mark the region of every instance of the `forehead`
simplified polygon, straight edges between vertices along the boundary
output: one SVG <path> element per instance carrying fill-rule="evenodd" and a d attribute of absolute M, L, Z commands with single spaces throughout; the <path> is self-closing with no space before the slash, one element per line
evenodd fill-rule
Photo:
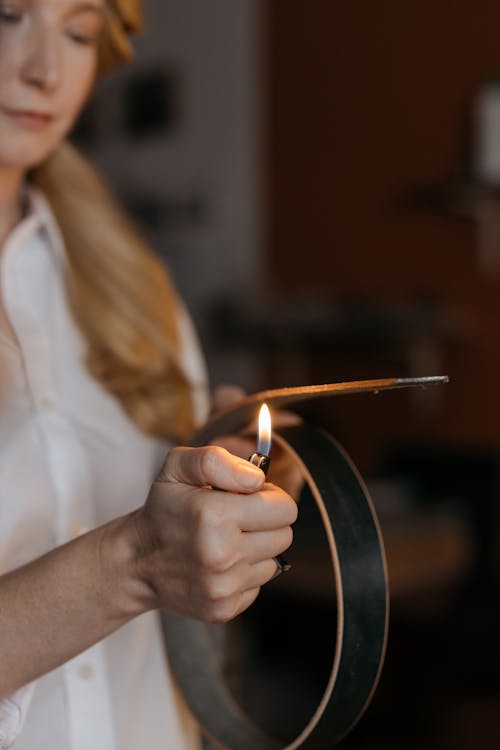
<path fill-rule="evenodd" d="M 62 14 L 69 14 L 81 12 L 99 12 L 104 8 L 105 0 L 28 0 L 28 5 L 30 5 Z"/>

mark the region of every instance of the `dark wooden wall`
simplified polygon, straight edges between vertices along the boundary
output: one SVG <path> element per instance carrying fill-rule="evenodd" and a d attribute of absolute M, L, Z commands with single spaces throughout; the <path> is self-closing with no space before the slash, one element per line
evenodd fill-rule
<path fill-rule="evenodd" d="M 463 500 L 447 506 L 458 520 L 466 515 L 476 561 L 467 574 L 452 574 L 446 584 L 423 584 L 421 601 L 408 606 L 393 597 L 390 644 L 387 663 L 374 705 L 345 747 L 350 750 L 373 748 L 462 750 L 499 748 L 500 670 L 498 589 L 491 576 L 500 545 L 494 510 L 499 508 L 500 403 L 500 198 L 487 197 L 499 225 L 491 240 L 492 263 L 481 265 L 476 222 L 469 215 L 487 205 L 479 186 L 469 186 L 468 201 L 459 200 L 464 173 L 470 172 L 471 116 L 475 94 L 482 81 L 500 71 L 500 3 L 496 0 L 263 0 L 267 26 L 267 197 L 269 274 L 273 295 L 283 309 L 296 309 L 296 320 L 305 296 L 331 315 L 324 314 L 319 330 L 297 337 L 295 358 L 302 363 L 304 380 L 320 382 L 381 376 L 448 373 L 452 382 L 438 392 L 404 393 L 333 400 L 313 415 L 324 421 L 347 448 L 365 476 L 383 475 L 384 456 L 407 453 L 407 475 L 417 487 L 424 478 L 423 502 L 408 511 L 407 526 L 413 531 L 426 520 L 421 537 L 412 545 L 380 515 L 393 582 L 408 568 L 418 575 L 419 562 L 428 560 L 438 582 L 447 543 L 453 539 L 453 523 L 447 530 L 433 524 L 440 500 Z M 436 535 L 436 556 L 430 556 L 428 529 Z M 416 187 L 424 203 L 414 201 Z"/>
<path fill-rule="evenodd" d="M 432 308 L 439 319 L 434 333 L 429 328 L 430 343 L 439 354 L 436 362 L 448 371 L 453 381 L 434 409 L 412 408 L 409 400 L 387 400 L 386 432 L 393 438 L 415 437 L 500 447 L 500 273 L 480 268 L 474 222 L 437 212 L 417 210 L 407 199 L 411 189 L 439 183 L 453 191 L 456 180 L 467 166 L 470 144 L 470 115 L 475 92 L 483 79 L 500 70 L 500 4 L 492 0 L 404 0 L 372 2 L 321 0 L 271 0 L 263 5 L 267 16 L 268 210 L 268 253 L 274 293 L 289 302 L 306 291 L 334 300 L 350 299 L 387 306 L 395 311 Z M 312 364 L 311 376 L 350 376 L 408 374 L 407 354 L 383 351 L 347 357 L 334 345 Z M 351 406 L 338 405 L 335 412 L 349 439 Z M 368 422 L 377 420 L 380 408 L 367 405 Z M 379 433 L 369 425 L 367 441 L 376 439 Z"/>

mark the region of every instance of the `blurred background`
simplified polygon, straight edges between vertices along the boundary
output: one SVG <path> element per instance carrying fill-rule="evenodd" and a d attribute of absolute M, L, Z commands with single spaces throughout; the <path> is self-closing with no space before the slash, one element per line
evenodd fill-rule
<path fill-rule="evenodd" d="M 500 748 L 500 607 L 498 597 L 499 550 L 500 352 L 500 5 L 495 0 L 340 2 L 308 0 L 146 0 L 147 31 L 137 40 L 137 62 L 103 81 L 76 129 L 74 138 L 102 169 L 169 268 L 198 326 L 213 385 L 232 381 L 251 391 L 272 387 L 381 377 L 449 374 L 451 384 L 434 389 L 339 398 L 310 407 L 308 417 L 325 426 L 344 445 L 366 479 L 378 511 L 386 545 L 391 586 L 391 626 L 386 664 L 376 696 L 362 722 L 341 745 L 346 750 Z M 331 644 L 335 617 L 321 592 L 320 569 L 306 594 L 286 588 L 279 602 L 281 618 L 300 624 L 303 650 L 322 628 L 325 641 Z M 283 707 L 282 681 L 288 677 L 283 662 L 253 686 L 254 704 L 288 718 L 325 677 L 320 667 L 298 682 Z M 289 660 L 294 658 L 294 643 L 287 643 Z M 319 650 L 309 662 L 322 661 Z"/>

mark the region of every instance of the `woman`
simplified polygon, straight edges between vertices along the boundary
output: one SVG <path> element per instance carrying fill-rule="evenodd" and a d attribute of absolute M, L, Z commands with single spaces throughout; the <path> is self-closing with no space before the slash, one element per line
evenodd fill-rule
<path fill-rule="evenodd" d="M 186 438 L 198 416 L 195 379 L 200 362 L 188 321 L 160 265 L 138 239 L 88 164 L 63 141 L 89 94 L 95 76 L 130 55 L 128 36 L 141 24 L 137 0 L 0 0 L 0 415 L 0 747 L 21 750 L 125 750 L 132 748 L 181 750 L 198 746 L 198 732 L 176 693 L 163 654 L 156 609 L 164 608 L 209 621 L 227 621 L 250 605 L 277 568 L 273 558 L 289 546 L 297 507 L 287 494 L 267 483 L 259 470 L 219 448 L 189 449 L 168 447 Z"/>

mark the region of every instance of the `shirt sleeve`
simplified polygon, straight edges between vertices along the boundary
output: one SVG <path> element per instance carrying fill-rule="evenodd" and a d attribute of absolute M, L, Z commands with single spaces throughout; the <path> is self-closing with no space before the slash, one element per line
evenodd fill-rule
<path fill-rule="evenodd" d="M 36 683 L 30 683 L 30 684 L 18 690 L 10 696 L 0 701 L 0 750 L 6 750 L 11 747 L 21 730 L 31 701 Z"/>

